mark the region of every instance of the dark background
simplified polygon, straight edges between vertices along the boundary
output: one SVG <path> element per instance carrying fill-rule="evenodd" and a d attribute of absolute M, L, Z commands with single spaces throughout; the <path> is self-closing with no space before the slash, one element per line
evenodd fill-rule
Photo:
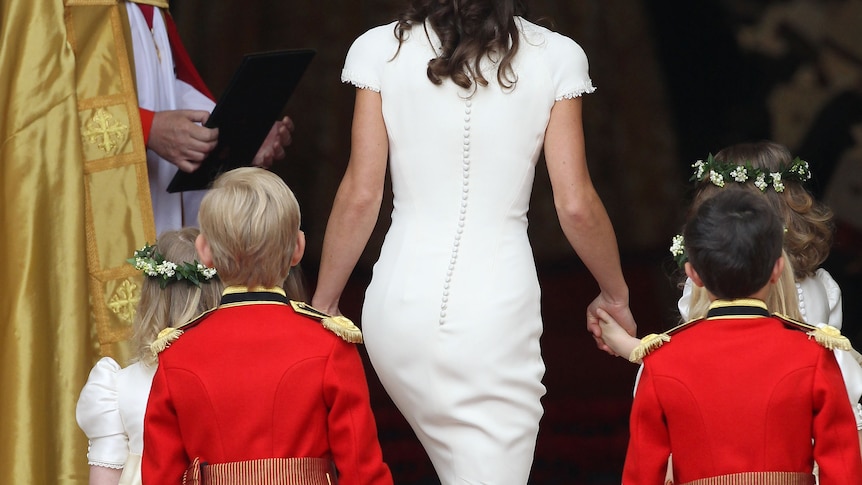
<path fill-rule="evenodd" d="M 844 298 L 844 333 L 862 345 L 862 181 L 862 33 L 862 1 L 647 0 L 535 1 L 530 1 L 531 19 L 578 40 L 590 59 L 590 73 L 598 92 L 584 97 L 584 120 L 591 175 L 615 225 L 640 335 L 668 327 L 676 321 L 677 278 L 668 250 L 687 203 L 691 163 L 732 143 L 769 138 L 784 144 L 811 163 L 814 174 L 811 190 L 835 209 L 837 222 L 836 243 L 825 266 L 842 287 Z M 302 266 L 313 288 L 328 211 L 348 158 L 353 89 L 338 82 L 344 58 L 353 39 L 371 27 L 391 21 L 404 5 L 403 1 L 326 0 L 315 2 L 292 0 L 172 0 L 172 11 L 191 56 L 216 96 L 221 94 L 244 53 L 289 48 L 316 48 L 317 55 L 285 110 L 297 126 L 286 160 L 274 168 L 294 190 L 301 204 L 308 247 Z M 547 174 L 540 164 L 530 212 L 530 231 L 542 283 L 547 397 L 531 484 L 618 483 L 627 441 L 627 418 L 636 366 L 598 351 L 585 331 L 583 314 L 598 288 L 565 241 L 555 216 Z M 367 367 L 385 457 L 399 484 L 437 484 L 424 452 Z M 341 309 L 349 316 L 358 317 L 364 291 L 386 227 L 388 208 L 384 203 L 382 219 L 346 291 Z"/>

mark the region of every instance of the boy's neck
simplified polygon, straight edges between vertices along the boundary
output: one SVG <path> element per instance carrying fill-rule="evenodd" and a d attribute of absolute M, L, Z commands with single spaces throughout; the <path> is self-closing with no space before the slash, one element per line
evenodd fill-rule
<path fill-rule="evenodd" d="M 283 296 L 287 296 L 285 292 L 282 288 L 277 286 L 273 287 L 255 286 L 250 287 L 243 285 L 230 285 L 223 290 L 222 295 L 234 294 L 238 293 L 259 292 L 267 292 L 278 293 Z"/>
<path fill-rule="evenodd" d="M 751 295 L 742 298 L 724 299 L 716 297 L 714 294 L 707 289 L 708 298 L 710 302 L 712 302 L 720 300 L 724 301 L 733 300 L 759 300 L 765 302 L 767 299 L 772 284 L 767 284 L 762 288 L 758 291 Z"/>

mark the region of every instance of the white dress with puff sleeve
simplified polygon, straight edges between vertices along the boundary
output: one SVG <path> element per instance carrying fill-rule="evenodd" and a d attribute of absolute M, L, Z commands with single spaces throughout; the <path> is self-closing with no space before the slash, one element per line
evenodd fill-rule
<path fill-rule="evenodd" d="M 395 23 L 371 29 L 355 41 L 347 56 L 341 81 L 380 93 L 389 146 L 389 168 L 392 180 L 393 206 L 390 225 L 365 298 L 361 320 L 367 351 L 380 380 L 421 441 L 443 484 L 526 484 L 530 472 L 542 409 L 544 365 L 540 351 L 541 319 L 539 286 L 527 230 L 527 215 L 536 166 L 554 103 L 593 91 L 585 53 L 573 40 L 518 18 L 520 46 L 512 64 L 517 81 L 511 89 L 499 86 L 495 62 L 485 58 L 481 67 L 489 85 L 466 90 L 447 80 L 436 86 L 426 76 L 427 63 L 440 52 L 440 43 L 431 26 L 415 25 L 401 47 L 393 33 Z"/>
<path fill-rule="evenodd" d="M 108 356 L 98 361 L 92 370 L 77 402 L 76 417 L 79 425 L 89 439 L 88 463 L 93 466 L 99 466 L 123 470 L 119 485 L 141 485 L 140 465 L 143 448 L 143 432 L 144 416 L 150 389 L 156 366 L 148 366 L 142 363 L 135 363 L 123 368 Z"/>

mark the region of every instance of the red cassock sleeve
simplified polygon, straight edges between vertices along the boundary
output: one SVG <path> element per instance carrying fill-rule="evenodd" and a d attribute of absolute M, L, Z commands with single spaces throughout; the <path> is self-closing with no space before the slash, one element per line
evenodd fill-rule
<path fill-rule="evenodd" d="M 139 112 L 141 120 L 142 129 L 144 137 L 144 145 L 147 146 L 149 137 L 151 131 L 152 123 L 154 118 L 155 112 L 141 108 L 139 108 Z"/>
<path fill-rule="evenodd" d="M 324 376 L 324 399 L 329 407 L 328 424 L 329 441 L 335 464 L 339 474 L 338 485 L 388 485 L 393 483 L 391 474 L 383 459 L 377 436 L 376 424 L 371 411 L 369 392 L 362 362 L 355 345 L 339 340 L 335 345 L 326 365 Z"/>
<path fill-rule="evenodd" d="M 630 439 L 623 472 L 623 483 L 627 485 L 648 484 L 652 485 L 664 483 L 670 451 L 670 440 L 666 420 L 654 386 L 654 379 L 648 366 L 645 366 L 636 390 L 630 418 Z"/>
<path fill-rule="evenodd" d="M 177 414 L 171 400 L 170 391 L 163 370 L 160 366 L 156 371 L 147 405 L 145 419 L 144 448 L 141 469 L 143 483 L 156 485 L 167 484 L 178 484 L 182 482 L 182 476 L 191 461 L 184 449 Z"/>
<path fill-rule="evenodd" d="M 820 469 L 819 485 L 854 484 L 862 484 L 862 457 L 859 446 L 858 434 L 846 431 L 856 429 L 855 419 L 848 405 L 848 399 L 844 382 L 840 370 L 831 352 L 824 349 L 815 369 L 812 392 L 814 407 L 813 431 L 814 437 L 814 457 Z"/>

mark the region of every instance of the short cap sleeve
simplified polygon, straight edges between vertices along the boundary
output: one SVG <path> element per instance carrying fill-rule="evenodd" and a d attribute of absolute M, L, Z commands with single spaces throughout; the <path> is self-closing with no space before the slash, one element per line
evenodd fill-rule
<path fill-rule="evenodd" d="M 98 361 L 91 371 L 87 382 L 83 388 L 78 400 L 76 410 L 76 418 L 79 426 L 89 438 L 88 464 L 112 468 L 122 468 L 128 455 L 127 439 L 118 406 L 117 383 L 117 373 L 121 368 L 113 359 L 106 357 Z"/>
<path fill-rule="evenodd" d="M 397 51 L 398 43 L 394 35 L 395 22 L 385 25 L 376 27 L 364 33 L 354 41 L 348 52 L 341 76 L 341 82 L 352 84 L 358 88 L 380 92 L 382 81 L 382 74 L 385 63 L 394 56 Z"/>
<path fill-rule="evenodd" d="M 548 36 L 548 42 L 547 51 L 551 65 L 555 96 L 555 100 L 570 99 L 596 91 L 587 71 L 589 67 L 587 57 L 583 49 L 573 40 L 563 35 L 551 32 Z"/>

